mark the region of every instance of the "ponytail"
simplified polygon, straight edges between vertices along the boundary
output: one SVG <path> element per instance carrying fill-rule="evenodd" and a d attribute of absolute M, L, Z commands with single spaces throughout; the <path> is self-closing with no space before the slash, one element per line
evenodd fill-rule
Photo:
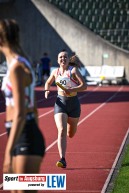
<path fill-rule="evenodd" d="M 77 55 L 73 55 L 75 56 L 70 57 L 69 64 L 69 66 L 73 66 L 79 68 L 80 68 L 80 61 Z"/>

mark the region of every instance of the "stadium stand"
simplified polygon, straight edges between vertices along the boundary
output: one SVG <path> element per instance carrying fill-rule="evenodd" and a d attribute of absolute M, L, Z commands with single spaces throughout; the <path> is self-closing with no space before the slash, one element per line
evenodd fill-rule
<path fill-rule="evenodd" d="M 88 85 L 98 85 L 109 84 L 107 85 L 114 84 L 123 84 L 124 80 L 125 71 L 124 66 L 114 66 L 105 65 L 101 66 L 87 66 L 86 69 L 86 80 Z"/>
<path fill-rule="evenodd" d="M 129 24 L 128 26 L 129 20 L 129 0 L 99 0 L 66 0 L 46 0 L 50 3 L 54 5 L 59 9 L 88 28 L 95 33 L 111 43 L 125 50 L 129 51 Z"/>

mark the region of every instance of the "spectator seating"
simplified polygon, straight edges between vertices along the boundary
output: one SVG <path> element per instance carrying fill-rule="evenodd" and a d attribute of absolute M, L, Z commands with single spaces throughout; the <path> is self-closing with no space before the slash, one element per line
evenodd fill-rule
<path fill-rule="evenodd" d="M 104 65 L 102 66 L 86 66 L 86 81 L 88 85 L 94 85 L 111 84 L 122 84 L 124 80 L 124 74 L 125 76 L 124 70 L 124 66 L 112 66 Z"/>
<path fill-rule="evenodd" d="M 129 34 L 129 24 L 128 26 L 129 18 L 129 0 L 77 0 L 50 0 L 46 0 L 51 3 L 61 10 L 62 11 L 67 14 L 71 17 L 79 22 L 83 25 L 87 27 L 92 31 L 106 40 L 117 46 L 129 51 L 129 38 L 128 40 Z"/>

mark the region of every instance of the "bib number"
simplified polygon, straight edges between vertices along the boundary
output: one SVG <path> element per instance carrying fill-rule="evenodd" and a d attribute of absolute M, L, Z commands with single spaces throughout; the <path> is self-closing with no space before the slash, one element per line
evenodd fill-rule
<path fill-rule="evenodd" d="M 66 80 L 60 80 L 60 83 L 63 87 L 63 85 L 66 86 Z"/>

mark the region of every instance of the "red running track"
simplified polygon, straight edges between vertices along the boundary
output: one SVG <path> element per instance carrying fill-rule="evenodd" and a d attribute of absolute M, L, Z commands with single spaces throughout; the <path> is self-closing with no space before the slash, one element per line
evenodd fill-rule
<path fill-rule="evenodd" d="M 68 165 L 69 166 L 65 169 L 58 168 L 54 165 L 59 158 L 57 147 L 57 130 L 54 122 L 53 111 L 54 102 L 56 98 L 56 89 L 53 85 L 50 96 L 48 100 L 44 99 L 44 93 L 40 87 L 36 89 L 37 100 L 38 104 L 39 120 L 40 127 L 46 139 L 46 155 L 42 163 L 40 172 L 46 174 L 56 174 L 65 173 L 67 177 L 66 189 L 67 190 L 63 192 L 69 193 L 71 192 L 76 193 L 104 193 L 112 173 L 115 168 L 117 160 L 121 151 L 125 141 L 128 134 L 129 122 L 129 86 L 92 87 L 88 87 L 88 90 L 84 92 L 78 94 L 81 105 L 82 112 L 78 126 L 78 130 L 74 138 L 68 140 L 67 152 L 66 157 Z M 8 191 L 2 191 L 2 165 L 5 147 L 7 138 L 6 138 L 4 126 L 4 105 L 1 105 L 0 122 L 0 181 L 1 191 L 8 193 Z M 44 191 L 47 192 L 61 192 L 63 191 Z M 0 96 L 0 103 L 3 104 L 2 98 Z"/>

